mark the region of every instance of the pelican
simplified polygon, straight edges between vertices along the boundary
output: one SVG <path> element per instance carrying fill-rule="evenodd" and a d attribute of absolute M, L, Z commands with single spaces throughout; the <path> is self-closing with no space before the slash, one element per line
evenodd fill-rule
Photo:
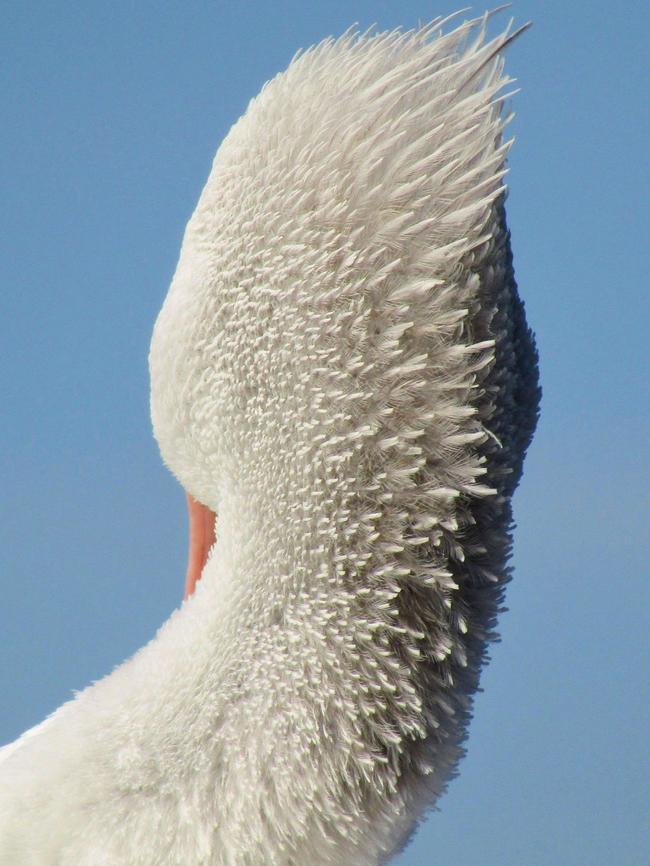
<path fill-rule="evenodd" d="M 507 152 L 503 50 L 516 33 L 487 37 L 485 16 L 448 28 L 446 18 L 409 32 L 348 32 L 297 55 L 286 70 L 267 83 L 223 141 L 184 237 L 176 273 L 155 325 L 150 352 L 152 422 L 163 460 L 187 491 L 190 514 L 190 551 L 185 600 L 148 644 L 105 678 L 91 685 L 0 753 L 0 865 L 23 866 L 377 866 L 399 850 L 447 785 L 460 759 L 480 674 L 510 571 L 511 500 L 536 423 L 539 397 L 536 348 L 515 283 L 504 205 Z"/>

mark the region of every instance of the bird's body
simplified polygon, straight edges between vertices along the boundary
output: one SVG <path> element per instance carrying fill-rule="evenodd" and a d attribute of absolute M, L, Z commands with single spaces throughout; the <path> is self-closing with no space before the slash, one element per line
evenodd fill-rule
<path fill-rule="evenodd" d="M 0 754 L 0 865 L 18 866 L 373 866 L 398 848 L 445 786 L 458 762 L 481 667 L 507 579 L 511 518 L 510 501 L 536 421 L 538 398 L 536 352 L 514 281 L 503 206 L 502 63 L 497 54 L 509 36 L 486 42 L 480 25 L 470 22 L 442 36 L 435 25 L 417 32 L 342 37 L 311 49 L 265 87 L 224 141 L 184 239 L 178 270 L 156 325 L 150 356 L 154 429 L 166 462 L 192 496 L 218 514 L 217 540 L 196 592 L 139 653 Z"/>

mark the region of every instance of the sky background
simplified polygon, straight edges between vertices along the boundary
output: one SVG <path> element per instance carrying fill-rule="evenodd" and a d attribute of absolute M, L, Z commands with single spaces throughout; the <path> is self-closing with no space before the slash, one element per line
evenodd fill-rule
<path fill-rule="evenodd" d="M 222 138 L 264 82 L 286 66 L 297 49 L 358 24 L 408 27 L 458 8 L 447 2 L 179 2 L 2 3 L 0 182 L 0 395 L 3 419 L 0 431 L 0 742 L 10 741 L 88 683 L 106 673 L 150 638 L 181 599 L 186 550 L 183 492 L 161 464 L 149 422 L 147 355 L 152 326 L 174 270 L 182 235 Z M 515 500 L 515 573 L 490 666 L 485 670 L 461 774 L 397 863 L 402 866 L 646 866 L 650 861 L 649 708 L 648 358 L 649 186 L 648 57 L 650 14 L 644 2 L 520 1 L 501 16 L 535 24 L 508 52 L 508 71 L 518 79 L 508 205 L 517 279 L 539 347 L 543 398 L 541 419 Z"/>

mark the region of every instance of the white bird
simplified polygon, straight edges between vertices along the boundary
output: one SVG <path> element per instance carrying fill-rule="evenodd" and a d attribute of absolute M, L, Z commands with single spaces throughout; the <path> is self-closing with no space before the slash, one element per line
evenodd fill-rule
<path fill-rule="evenodd" d="M 176 274 L 155 327 L 150 354 L 152 419 L 163 458 L 190 496 L 194 545 L 186 600 L 147 646 L 0 753 L 0 865 L 16 866 L 376 866 L 400 848 L 449 781 L 461 756 L 476 687 L 509 572 L 511 498 L 538 415 L 537 355 L 514 279 L 503 205 L 506 154 L 502 50 L 514 34 L 487 39 L 484 16 L 447 31 L 442 19 L 416 31 L 342 35 L 307 50 L 263 88 L 225 138 L 185 235 Z"/>

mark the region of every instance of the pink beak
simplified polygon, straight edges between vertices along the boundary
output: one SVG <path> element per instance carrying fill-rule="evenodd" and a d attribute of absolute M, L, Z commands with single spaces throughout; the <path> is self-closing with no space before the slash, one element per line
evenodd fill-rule
<path fill-rule="evenodd" d="M 210 550 L 215 542 L 215 527 L 216 515 L 208 508 L 195 500 L 191 495 L 187 493 L 187 499 L 189 522 L 189 545 L 188 564 L 185 583 L 184 600 L 192 595 L 201 576 Z"/>

